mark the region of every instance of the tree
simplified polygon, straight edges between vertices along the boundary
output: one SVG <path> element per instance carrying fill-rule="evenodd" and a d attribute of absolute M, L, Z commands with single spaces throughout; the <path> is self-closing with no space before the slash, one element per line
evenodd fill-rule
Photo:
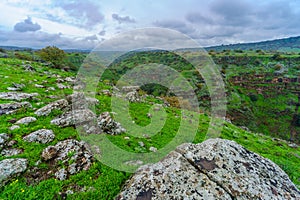
<path fill-rule="evenodd" d="M 39 54 L 40 58 L 46 61 L 51 62 L 54 66 L 54 67 L 58 68 L 62 67 L 65 56 L 66 58 L 66 53 L 62 50 L 57 47 L 53 46 L 48 46 L 38 51 L 38 56 Z"/>

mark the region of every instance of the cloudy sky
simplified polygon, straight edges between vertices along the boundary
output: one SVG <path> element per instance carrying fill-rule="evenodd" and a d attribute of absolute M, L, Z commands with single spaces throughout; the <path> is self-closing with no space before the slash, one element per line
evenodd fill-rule
<path fill-rule="evenodd" d="M 173 29 L 181 32 L 196 40 L 200 45 L 205 46 L 257 41 L 300 35 L 300 2 L 296 0 L 204 0 L 113 0 L 1 0 L 0 5 L 1 11 L 0 16 L 0 45 L 24 46 L 28 47 L 39 48 L 49 45 L 55 45 L 61 48 L 78 48 L 83 49 L 92 48 L 101 41 L 107 40 L 116 34 L 138 28 L 151 27 L 159 27 Z"/>

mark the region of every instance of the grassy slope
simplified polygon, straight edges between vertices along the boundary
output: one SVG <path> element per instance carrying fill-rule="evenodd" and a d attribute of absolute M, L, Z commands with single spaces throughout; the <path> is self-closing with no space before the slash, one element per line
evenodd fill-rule
<path fill-rule="evenodd" d="M 60 198 L 59 192 L 64 192 L 68 190 L 78 191 L 83 190 L 84 192 L 67 196 L 71 199 L 112 199 L 118 193 L 126 179 L 129 178 L 130 174 L 117 171 L 102 164 L 96 161 L 89 171 L 83 171 L 75 175 L 71 176 L 69 180 L 59 181 L 52 178 L 37 184 L 28 185 L 26 182 L 26 174 L 15 179 L 4 187 L 0 188 L 0 199 L 47 199 Z M 274 141 L 269 137 L 247 132 L 231 124 L 226 123 L 221 137 L 236 141 L 245 147 L 277 163 L 290 177 L 295 184 L 300 185 L 299 177 L 300 177 L 299 160 L 300 150 L 288 147 L 286 143 L 282 141 Z M 48 95 L 56 95 L 61 98 L 72 92 L 71 89 L 58 90 L 47 93 L 43 89 L 34 87 L 34 83 L 43 84 L 43 81 L 48 81 L 44 85 L 56 87 L 55 78 L 48 77 L 44 72 L 47 71 L 67 77 L 75 74 L 63 72 L 59 70 L 49 69 L 37 63 L 30 64 L 37 69 L 37 73 L 24 72 L 21 65 L 23 61 L 15 59 L 0 59 L 0 91 L 6 91 L 6 88 L 13 82 L 26 84 L 23 92 L 38 92 L 40 101 L 36 100 L 30 101 L 34 108 L 39 108 L 53 100 L 47 98 Z M 66 128 L 59 128 L 49 123 L 52 118 L 62 111 L 57 111 L 46 117 L 39 117 L 37 121 L 29 125 L 22 125 L 20 129 L 11 131 L 7 128 L 12 125 L 8 121 L 14 118 L 18 119 L 27 116 L 34 116 L 34 109 L 27 109 L 11 115 L 4 115 L 0 116 L 0 133 L 4 132 L 12 135 L 13 138 L 19 142 L 14 146 L 25 150 L 23 154 L 12 157 L 20 157 L 29 159 L 29 168 L 33 167 L 40 158 L 41 152 L 47 145 L 41 144 L 33 144 L 22 141 L 23 136 L 35 130 L 42 128 L 48 128 L 53 130 L 56 136 L 55 140 L 49 144 L 52 145 L 63 139 L 70 138 L 80 138 L 72 127 Z M 179 124 L 179 120 L 176 115 L 180 116 L 180 111 L 175 108 L 167 108 L 168 120 L 161 132 L 148 139 L 137 139 L 130 136 L 130 140 L 125 140 L 126 133 L 118 136 L 108 136 L 111 141 L 126 150 L 136 152 L 146 152 L 152 146 L 159 148 L 163 147 L 176 133 Z M 131 114 L 136 123 L 145 126 L 150 122 L 146 115 L 151 104 L 141 103 L 131 103 Z M 198 132 L 195 138 L 195 143 L 203 141 L 208 127 L 209 118 L 205 115 L 201 115 Z M 106 96 L 98 95 L 96 96 L 101 102 L 97 108 L 97 112 L 109 111 L 110 98 Z M 99 82 L 99 90 L 108 88 L 109 87 Z M 44 169 L 48 166 L 43 162 L 36 167 Z M 140 147 L 137 143 L 142 140 L 146 147 Z M 0 103 L 5 103 L 9 101 L 0 100 Z M 153 98 L 148 101 L 156 101 Z M 5 157 L 0 157 L 1 161 Z"/>

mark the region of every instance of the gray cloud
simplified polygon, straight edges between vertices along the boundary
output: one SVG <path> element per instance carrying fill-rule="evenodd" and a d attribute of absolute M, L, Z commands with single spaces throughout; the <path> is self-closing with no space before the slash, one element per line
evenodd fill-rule
<path fill-rule="evenodd" d="M 41 26 L 39 24 L 35 23 L 34 24 L 29 16 L 27 19 L 26 19 L 22 22 L 20 22 L 14 25 L 14 30 L 18 32 L 27 32 L 31 31 L 32 32 L 37 31 L 41 29 Z"/>
<path fill-rule="evenodd" d="M 100 36 L 103 36 L 107 33 L 105 32 L 107 31 L 103 30 L 98 33 Z"/>
<path fill-rule="evenodd" d="M 131 18 L 128 16 L 123 16 L 125 17 L 119 16 L 120 15 L 114 13 L 113 15 L 112 13 L 112 18 L 117 21 L 121 24 L 122 23 L 135 23 L 135 19 Z"/>
<path fill-rule="evenodd" d="M 63 8 L 70 16 L 74 17 L 80 21 L 80 23 L 84 22 L 83 26 L 88 28 L 89 26 L 93 26 L 97 24 L 102 22 L 104 18 L 104 16 L 100 11 L 98 7 L 95 3 L 88 1 L 83 2 L 79 2 L 75 1 L 76 2 L 69 3 L 69 1 L 64 2 L 66 3 L 61 3 L 59 6 Z"/>
<path fill-rule="evenodd" d="M 72 48 L 81 49 L 92 49 L 97 45 L 99 41 L 98 41 L 96 36 L 90 36 L 83 38 L 71 38 L 67 37 L 60 33 L 56 34 L 51 34 L 44 32 L 40 31 L 36 32 L 26 32 L 6 31 L 0 31 L 0 37 L 1 45 L 14 46 L 28 47 L 37 48 L 42 48 L 50 45 L 50 46 L 54 45 L 64 49 L 74 49 Z"/>
<path fill-rule="evenodd" d="M 158 26 L 159 27 L 173 29 L 188 35 L 192 34 L 195 30 L 195 29 L 185 23 L 186 22 L 175 20 L 163 20 L 159 21 L 155 21 L 153 24 L 154 26 Z"/>

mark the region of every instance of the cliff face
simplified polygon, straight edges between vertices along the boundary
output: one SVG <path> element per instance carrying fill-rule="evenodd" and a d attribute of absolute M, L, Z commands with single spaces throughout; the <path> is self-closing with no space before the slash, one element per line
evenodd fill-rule
<path fill-rule="evenodd" d="M 127 181 L 122 191 L 115 199 L 215 199 L 300 199 L 300 192 L 290 180 L 286 174 L 275 164 L 269 160 L 249 151 L 236 143 L 232 141 L 220 139 L 211 139 L 199 144 L 184 144 L 180 146 L 174 151 L 169 154 L 161 161 L 155 164 L 143 166 Z"/>

